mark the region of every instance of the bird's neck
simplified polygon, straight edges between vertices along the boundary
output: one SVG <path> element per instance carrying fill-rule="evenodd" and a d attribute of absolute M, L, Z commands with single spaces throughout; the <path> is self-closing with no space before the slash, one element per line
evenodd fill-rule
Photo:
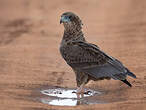
<path fill-rule="evenodd" d="M 77 30 L 79 29 L 72 29 L 68 30 L 64 30 L 63 40 L 66 42 L 71 41 L 85 41 L 84 35 L 81 29 Z"/>

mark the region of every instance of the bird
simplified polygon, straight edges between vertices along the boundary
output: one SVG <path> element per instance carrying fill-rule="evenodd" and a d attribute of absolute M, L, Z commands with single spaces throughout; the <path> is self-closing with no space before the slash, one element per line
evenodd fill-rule
<path fill-rule="evenodd" d="M 84 34 L 82 30 L 83 25 L 82 21 L 79 16 L 72 12 L 66 12 L 62 14 L 60 20 L 60 24 L 63 24 L 64 28 L 64 33 L 61 41 L 59 50 L 60 50 L 61 55 L 66 62 L 72 69 L 74 72 L 76 77 L 77 87 L 77 92 L 78 96 L 84 94 L 85 90 L 84 88 L 87 83 L 91 80 L 96 81 L 104 80 L 105 79 L 109 80 L 110 79 L 119 80 L 131 87 L 133 86 L 127 80 L 127 76 L 129 76 L 135 78 L 136 78 L 136 75 L 133 73 L 126 67 L 117 59 L 111 56 L 110 56 L 103 51 L 96 45 L 92 43 L 90 43 L 85 39 Z"/>

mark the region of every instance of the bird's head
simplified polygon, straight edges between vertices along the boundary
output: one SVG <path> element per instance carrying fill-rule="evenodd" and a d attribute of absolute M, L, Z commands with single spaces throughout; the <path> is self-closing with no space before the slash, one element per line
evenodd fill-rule
<path fill-rule="evenodd" d="M 77 29 L 82 29 L 82 24 L 83 26 L 81 19 L 75 14 L 71 12 L 66 12 L 61 15 L 60 24 L 63 23 L 64 26 L 66 30 Z"/>

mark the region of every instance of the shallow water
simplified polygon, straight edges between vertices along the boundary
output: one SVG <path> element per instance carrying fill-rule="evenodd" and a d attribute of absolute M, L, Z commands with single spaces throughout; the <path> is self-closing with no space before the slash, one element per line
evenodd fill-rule
<path fill-rule="evenodd" d="M 75 89 L 69 89 L 71 90 L 67 89 L 69 90 L 61 88 L 56 88 L 58 89 L 50 89 L 41 91 L 41 93 L 49 96 L 54 96 L 60 98 L 77 98 L 76 91 Z M 101 92 L 99 92 L 91 90 L 85 90 L 89 92 L 87 93 L 86 94 L 85 92 L 84 97 L 94 96 L 96 94 L 101 94 Z"/>
<path fill-rule="evenodd" d="M 86 93 L 85 93 L 83 98 L 79 99 L 77 99 L 76 90 L 74 89 L 67 89 L 61 88 L 57 88 L 55 89 L 51 89 L 39 91 L 43 94 L 48 95 L 44 98 L 45 97 L 41 98 L 40 97 L 40 101 L 43 103 L 50 105 L 65 106 L 72 106 L 81 105 L 90 104 L 94 104 L 105 103 L 103 102 L 98 100 L 94 101 L 91 99 L 89 99 L 89 97 L 97 95 L 101 95 L 101 92 L 90 90 L 92 89 L 88 89 L 84 90 L 88 92 Z"/>

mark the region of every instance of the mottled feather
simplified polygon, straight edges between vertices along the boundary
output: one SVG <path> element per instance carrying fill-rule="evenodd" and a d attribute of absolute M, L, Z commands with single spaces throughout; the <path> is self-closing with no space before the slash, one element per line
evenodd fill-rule
<path fill-rule="evenodd" d="M 101 50 L 100 51 L 99 47 L 94 44 L 88 43 L 85 39 L 82 30 L 81 24 L 82 24 L 80 19 L 79 18 L 79 17 L 72 13 L 69 12 L 62 15 L 63 16 L 72 16 L 72 19 L 68 22 L 64 22 L 64 25 L 65 29 L 63 38 L 61 43 L 60 50 L 62 57 L 64 58 L 68 65 L 70 65 L 75 72 L 76 73 L 77 85 L 79 85 L 79 86 L 83 83 L 87 83 L 90 79 L 97 80 L 104 79 L 108 79 L 112 78 L 116 80 L 120 80 L 129 85 L 130 87 L 130 83 L 127 83 L 126 76 L 128 75 L 134 78 L 136 78 L 136 76 L 131 72 L 118 60 L 108 55 Z"/>

